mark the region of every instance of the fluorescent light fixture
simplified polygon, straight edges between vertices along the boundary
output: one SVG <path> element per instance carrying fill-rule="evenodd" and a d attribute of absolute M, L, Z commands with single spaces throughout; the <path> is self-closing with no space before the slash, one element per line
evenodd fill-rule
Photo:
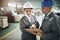
<path fill-rule="evenodd" d="M 16 4 L 17 8 L 21 8 L 23 6 L 19 3 Z"/>
<path fill-rule="evenodd" d="M 4 10 L 4 8 L 1 8 L 1 10 Z"/>
<path fill-rule="evenodd" d="M 16 7 L 16 4 L 14 3 L 8 3 L 8 6 L 15 7 Z"/>

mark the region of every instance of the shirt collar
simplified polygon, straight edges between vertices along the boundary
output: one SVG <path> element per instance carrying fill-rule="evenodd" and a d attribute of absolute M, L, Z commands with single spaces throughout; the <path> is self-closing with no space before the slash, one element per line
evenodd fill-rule
<path fill-rule="evenodd" d="M 46 15 L 46 16 L 50 15 L 52 11 L 50 12 Z"/>

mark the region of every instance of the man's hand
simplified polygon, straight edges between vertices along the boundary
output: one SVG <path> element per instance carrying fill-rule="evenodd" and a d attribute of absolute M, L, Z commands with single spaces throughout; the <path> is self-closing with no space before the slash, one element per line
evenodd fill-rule
<path fill-rule="evenodd" d="M 37 35 L 42 37 L 43 31 L 39 29 L 36 30 L 38 30 L 36 35 Z"/>
<path fill-rule="evenodd" d="M 41 36 L 42 36 L 43 32 L 43 31 L 39 29 L 35 29 L 36 32 L 35 33 L 36 35 Z"/>
<path fill-rule="evenodd" d="M 42 30 L 35 28 L 37 29 L 33 29 L 29 28 L 31 29 L 27 29 L 25 30 L 35 35 L 43 36 L 41 35 L 43 34 Z"/>

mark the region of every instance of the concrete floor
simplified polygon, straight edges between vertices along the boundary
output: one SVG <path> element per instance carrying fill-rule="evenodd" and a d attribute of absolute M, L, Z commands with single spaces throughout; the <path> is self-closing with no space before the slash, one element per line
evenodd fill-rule
<path fill-rule="evenodd" d="M 19 27 L 17 30 L 5 38 L 3 39 L 6 40 L 21 40 L 21 33 Z"/>

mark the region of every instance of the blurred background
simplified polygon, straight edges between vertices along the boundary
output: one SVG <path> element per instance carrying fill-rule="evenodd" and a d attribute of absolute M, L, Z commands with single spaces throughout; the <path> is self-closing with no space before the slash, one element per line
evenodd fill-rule
<path fill-rule="evenodd" d="M 38 10 L 41 6 L 40 7 L 40 2 L 43 0 L 0 0 L 0 10 L 2 10 L 0 13 L 1 14 L 3 14 L 2 11 L 8 11 L 12 12 L 13 15 L 15 15 L 23 13 L 23 8 L 22 8 L 24 3 L 27 2 L 29 2 L 33 4 L 34 6 L 34 10 L 32 11 L 38 11 Z M 55 11 L 60 9 L 60 0 L 53 0 L 55 1 L 54 4 L 55 2 L 53 9 Z"/>
<path fill-rule="evenodd" d="M 23 15 L 23 7 L 24 3 L 28 2 L 32 3 L 34 7 L 33 10 L 34 15 L 37 17 L 38 21 L 40 21 L 40 19 L 38 19 L 41 14 L 40 10 L 41 12 L 40 8 L 41 10 L 40 2 L 43 0 L 0 0 L 0 40 L 2 39 L 5 40 L 21 40 L 21 33 L 20 28 L 19 21 Z M 54 4 L 55 3 L 52 10 L 56 13 L 57 13 L 58 16 L 60 16 L 60 0 L 54 0 Z"/>

